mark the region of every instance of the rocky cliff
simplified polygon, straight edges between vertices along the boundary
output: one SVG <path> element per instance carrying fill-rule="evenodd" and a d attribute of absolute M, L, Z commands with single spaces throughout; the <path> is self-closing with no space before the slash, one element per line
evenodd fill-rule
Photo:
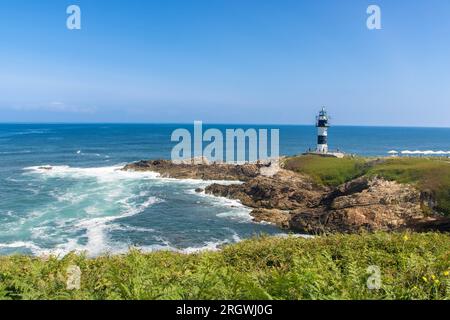
<path fill-rule="evenodd" d="M 225 164 L 203 164 L 173 163 L 168 160 L 144 160 L 126 165 L 122 170 L 145 171 L 151 171 L 159 173 L 162 177 L 182 179 L 224 180 L 233 180 L 246 181 L 260 175 L 260 169 L 268 165 L 256 164 L 233 165 Z"/>
<path fill-rule="evenodd" d="M 412 186 L 378 178 L 360 177 L 334 188 L 322 186 L 315 183 L 308 177 L 288 170 L 280 169 L 272 176 L 262 175 L 268 165 L 254 164 L 237 165 L 217 164 L 175 164 L 165 160 L 143 161 L 125 166 L 123 170 L 154 171 L 165 177 L 213 180 L 241 180 L 242 184 L 223 185 L 215 183 L 205 188 L 206 193 L 238 200 L 243 204 L 254 209 L 251 213 L 255 221 L 263 221 L 273 223 L 283 228 L 312 234 L 334 232 L 353 233 L 365 230 L 370 231 L 381 230 L 390 231 L 406 229 L 421 231 L 435 230 L 449 231 L 450 219 L 433 213 L 433 201 L 431 196 L 420 192 Z"/>

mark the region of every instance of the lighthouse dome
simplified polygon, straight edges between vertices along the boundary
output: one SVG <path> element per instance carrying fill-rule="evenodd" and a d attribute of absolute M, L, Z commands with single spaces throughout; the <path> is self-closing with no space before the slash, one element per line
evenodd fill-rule
<path fill-rule="evenodd" d="M 316 127 L 329 127 L 329 118 L 325 108 L 323 107 L 319 114 L 316 118 Z"/>

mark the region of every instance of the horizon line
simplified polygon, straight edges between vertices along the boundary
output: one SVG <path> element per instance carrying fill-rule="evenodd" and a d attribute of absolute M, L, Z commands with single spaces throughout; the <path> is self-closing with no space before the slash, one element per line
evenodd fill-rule
<path fill-rule="evenodd" d="M 121 125 L 193 125 L 194 121 L 191 122 L 119 122 L 109 121 L 101 122 L 103 121 L 93 122 L 64 122 L 66 121 L 56 122 L 51 121 L 47 122 L 15 121 L 0 121 L 0 125 L 48 125 L 94 125 L 98 124 Z M 419 128 L 442 129 L 450 129 L 450 126 L 432 126 L 424 125 L 426 126 L 410 125 L 366 125 L 344 124 L 331 125 L 331 127 L 357 127 L 402 128 Z M 262 126 L 315 126 L 314 124 L 294 123 L 251 123 L 239 122 L 235 123 L 215 122 L 201 122 L 205 125 L 225 125 Z M 194 120 L 197 121 L 201 120 Z"/>

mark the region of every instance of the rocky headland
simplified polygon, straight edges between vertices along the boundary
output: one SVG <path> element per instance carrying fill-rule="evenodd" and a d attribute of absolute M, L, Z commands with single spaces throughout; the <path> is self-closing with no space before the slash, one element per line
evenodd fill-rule
<path fill-rule="evenodd" d="M 174 163 L 168 160 L 141 160 L 141 161 L 129 164 L 124 167 L 123 170 L 144 171 L 150 171 L 159 173 L 161 177 L 181 179 L 191 179 L 214 180 L 247 181 L 260 175 L 260 168 L 265 165 L 259 164 L 252 164 L 238 165 L 199 163 Z"/>
<path fill-rule="evenodd" d="M 251 214 L 256 222 L 270 222 L 282 228 L 311 234 L 332 233 L 356 233 L 362 231 L 398 231 L 407 229 L 415 231 L 427 231 L 436 230 L 446 232 L 450 231 L 450 219 L 436 212 L 436 201 L 432 194 L 419 190 L 413 185 L 391 181 L 375 176 L 362 176 L 333 187 L 316 183 L 310 176 L 279 167 L 274 170 L 270 170 L 273 164 L 245 164 L 241 165 L 176 163 L 166 160 L 154 160 L 152 161 L 141 161 L 126 165 L 122 170 L 147 171 L 157 172 L 163 177 L 186 179 L 221 180 L 237 180 L 244 183 L 227 185 L 213 183 L 204 190 L 207 194 L 239 200 L 242 204 L 253 209 Z"/>

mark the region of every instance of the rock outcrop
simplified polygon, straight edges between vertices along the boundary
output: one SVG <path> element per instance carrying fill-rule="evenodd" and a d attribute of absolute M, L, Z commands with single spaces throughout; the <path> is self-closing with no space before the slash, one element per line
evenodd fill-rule
<path fill-rule="evenodd" d="M 126 165 L 122 170 L 143 171 L 151 171 L 159 173 L 162 177 L 182 179 L 224 180 L 234 180 L 245 181 L 259 176 L 261 167 L 266 167 L 269 165 L 257 164 L 245 164 L 241 165 L 219 164 L 214 163 L 210 164 L 198 163 L 199 164 L 178 163 L 174 163 L 168 160 L 153 160 L 145 161 L 140 161 Z"/>
<path fill-rule="evenodd" d="M 297 230 L 316 233 L 323 232 L 357 232 L 363 230 L 373 231 L 378 230 L 395 230 L 406 228 L 412 221 L 425 218 L 422 208 L 422 203 L 419 191 L 410 186 L 377 178 L 359 178 L 341 186 L 324 197 L 321 207 L 308 211 L 297 210 L 292 212 L 291 227 Z"/>
<path fill-rule="evenodd" d="M 307 178 L 294 173 L 282 170 L 272 178 L 258 176 L 242 184 L 225 186 L 217 184 L 210 185 L 205 189 L 206 193 L 240 200 L 244 205 L 255 208 L 251 213 L 257 221 L 264 221 L 273 223 L 283 228 L 314 234 L 335 232 L 350 233 L 381 230 L 386 231 L 409 229 L 421 231 L 432 230 L 449 231 L 450 219 L 432 214 L 428 215 L 430 201 L 429 197 L 424 197 L 415 187 L 375 177 L 373 178 L 361 177 L 333 189 L 317 186 Z"/>
<path fill-rule="evenodd" d="M 319 205 L 323 194 L 329 189 L 314 184 L 308 178 L 292 172 L 281 170 L 272 177 L 258 176 L 249 180 L 242 184 L 227 185 L 213 184 L 206 188 L 205 192 L 213 195 L 231 198 L 240 200 L 242 204 L 254 208 L 276 209 L 283 210 L 294 210 L 300 208 L 304 208 L 313 207 Z"/>
<path fill-rule="evenodd" d="M 252 210 L 251 214 L 253 217 L 253 221 L 262 223 L 267 222 L 274 224 L 283 229 L 289 229 L 290 227 L 291 215 L 289 211 L 274 209 L 264 209 L 261 208 Z"/>
<path fill-rule="evenodd" d="M 218 164 L 197 164 L 175 163 L 165 160 L 142 161 L 125 166 L 123 170 L 152 171 L 160 173 L 162 177 L 213 180 L 240 180 L 242 184 L 225 185 L 214 183 L 204 189 L 206 193 L 238 200 L 243 204 L 254 209 L 251 214 L 256 222 L 267 222 L 275 224 L 282 228 L 313 234 L 338 232 L 347 233 L 382 230 L 389 231 L 408 229 L 419 231 L 437 230 L 450 232 L 450 219 L 433 213 L 436 202 L 430 193 L 418 191 L 415 187 L 375 177 L 360 177 L 334 188 L 317 185 L 309 177 L 284 169 L 272 170 L 270 164 L 248 164 L 240 165 Z"/>

